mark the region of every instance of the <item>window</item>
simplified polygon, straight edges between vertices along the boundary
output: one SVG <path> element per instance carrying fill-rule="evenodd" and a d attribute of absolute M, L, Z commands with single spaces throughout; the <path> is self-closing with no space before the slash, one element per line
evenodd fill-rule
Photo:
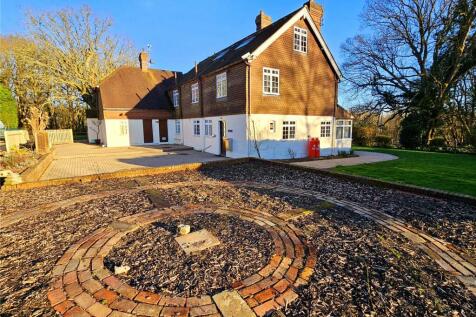
<path fill-rule="evenodd" d="M 227 76 L 226 72 L 224 73 L 218 74 L 216 77 L 216 95 L 217 99 L 220 98 L 226 97 L 227 95 Z"/>
<path fill-rule="evenodd" d="M 179 91 L 177 90 L 173 90 L 173 103 L 174 107 L 178 107 L 179 105 Z"/>
<path fill-rule="evenodd" d="M 195 136 L 199 136 L 200 134 L 200 121 L 198 120 L 194 120 L 193 123 L 193 133 Z"/>
<path fill-rule="evenodd" d="M 263 68 L 263 92 L 264 94 L 273 95 L 279 95 L 279 69 Z"/>
<path fill-rule="evenodd" d="M 336 135 L 336 139 L 350 139 L 352 136 L 352 121 L 350 120 L 338 120 L 337 122 Z"/>
<path fill-rule="evenodd" d="M 273 133 L 276 131 L 276 122 L 274 121 L 270 121 L 269 124 L 269 131 Z"/>
<path fill-rule="evenodd" d="M 119 129 L 120 131 L 120 135 L 123 136 L 127 135 L 128 133 L 128 122 L 126 121 L 122 121 L 121 120 Z"/>
<path fill-rule="evenodd" d="M 180 120 L 176 120 L 175 123 L 176 134 L 179 135 L 181 134 L 181 124 Z"/>
<path fill-rule="evenodd" d="M 193 83 L 191 87 L 192 103 L 198 103 L 199 101 L 199 87 L 198 83 Z"/>
<path fill-rule="evenodd" d="M 325 121 L 321 122 L 321 128 L 320 137 L 322 138 L 326 138 L 331 136 L 331 121 Z"/>
<path fill-rule="evenodd" d="M 295 139 L 295 134 L 296 130 L 295 121 L 283 121 L 283 139 L 286 140 L 291 139 Z"/>
<path fill-rule="evenodd" d="M 213 132 L 212 131 L 212 120 L 205 120 L 205 135 L 208 136 L 212 136 Z"/>
<path fill-rule="evenodd" d="M 306 53 L 307 53 L 307 48 L 308 44 L 307 39 L 307 30 L 298 27 L 294 27 L 294 50 L 299 52 Z"/>

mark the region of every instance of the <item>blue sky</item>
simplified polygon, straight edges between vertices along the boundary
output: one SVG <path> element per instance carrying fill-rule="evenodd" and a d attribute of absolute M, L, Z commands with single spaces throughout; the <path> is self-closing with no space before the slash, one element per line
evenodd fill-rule
<path fill-rule="evenodd" d="M 68 1 L 50 0 L 0 0 L 0 34 L 4 35 L 9 34 L 24 33 L 24 10 L 40 11 L 71 7 L 75 8 L 85 4 L 91 7 L 97 16 L 113 18 L 113 33 L 131 40 L 138 49 L 146 48 L 148 43 L 152 45 L 151 54 L 153 63 L 152 67 L 182 71 L 187 71 L 193 67 L 194 61 L 199 61 L 255 31 L 254 19 L 261 9 L 276 20 L 301 6 L 305 0 L 243 0 L 239 1 L 223 0 L 204 0 L 200 1 L 184 0 L 177 1 L 153 0 L 118 0 L 114 1 L 98 0 L 72 0 Z M 365 0 L 316 0 L 323 5 L 325 12 L 324 19 L 323 34 L 339 64 L 343 63 L 340 48 L 345 40 L 359 32 L 359 19 Z"/>

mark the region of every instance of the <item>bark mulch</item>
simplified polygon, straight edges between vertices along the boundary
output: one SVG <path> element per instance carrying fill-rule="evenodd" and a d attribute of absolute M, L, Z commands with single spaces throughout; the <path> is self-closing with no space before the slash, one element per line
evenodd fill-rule
<path fill-rule="evenodd" d="M 444 274 L 438 266 L 429 257 L 414 249 L 408 241 L 360 216 L 344 209 L 334 207 L 316 212 L 311 216 L 294 221 L 295 225 L 304 230 L 309 245 L 316 249 L 318 258 L 314 273 L 307 286 L 298 289 L 299 299 L 285 309 L 286 316 L 475 316 L 476 308 L 476 298 L 455 279 Z"/>
<path fill-rule="evenodd" d="M 432 235 L 452 243 L 465 250 L 469 254 L 476 258 L 476 207 L 465 203 L 434 198 L 358 183 L 321 175 L 310 172 L 296 170 L 279 166 L 273 166 L 263 163 L 255 162 L 229 166 L 225 169 L 207 168 L 202 171 L 209 178 L 224 180 L 249 181 L 288 186 L 292 188 L 300 188 L 317 191 L 337 198 L 357 202 L 363 206 L 372 208 L 403 219 L 415 227 Z"/>
<path fill-rule="evenodd" d="M 92 201 L 84 204 L 78 204 L 35 217 L 27 218 L 18 223 L 0 230 L 0 316 L 54 316 L 55 314 L 46 297 L 47 290 L 52 279 L 49 273 L 56 262 L 71 244 L 97 229 L 104 226 L 118 218 L 152 209 L 153 207 L 145 194 L 141 193 L 120 195 Z"/>
<path fill-rule="evenodd" d="M 105 260 L 106 266 L 113 272 L 115 266 L 126 265 L 132 267 L 127 275 L 119 276 L 122 280 L 138 289 L 178 296 L 187 297 L 203 295 L 213 295 L 225 289 L 230 289 L 232 283 L 250 276 L 258 271 L 267 264 L 274 248 L 273 242 L 267 231 L 253 223 L 231 216 L 206 213 L 193 215 L 178 219 L 174 217 L 164 219 L 138 231 L 128 234 L 120 244 L 112 250 Z M 180 247 L 175 239 L 178 224 L 190 224 L 192 231 L 206 229 L 220 240 L 220 245 L 211 248 L 195 254 L 187 255 Z"/>

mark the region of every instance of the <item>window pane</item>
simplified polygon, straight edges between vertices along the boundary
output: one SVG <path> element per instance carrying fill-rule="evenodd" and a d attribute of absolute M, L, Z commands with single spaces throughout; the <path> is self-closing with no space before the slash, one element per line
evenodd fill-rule
<path fill-rule="evenodd" d="M 336 132 L 336 138 L 338 139 L 342 139 L 343 137 L 343 128 L 341 127 L 337 127 Z"/>

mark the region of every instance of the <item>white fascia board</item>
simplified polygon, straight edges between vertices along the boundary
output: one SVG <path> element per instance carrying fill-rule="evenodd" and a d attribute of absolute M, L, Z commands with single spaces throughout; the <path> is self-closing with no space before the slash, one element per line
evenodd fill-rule
<path fill-rule="evenodd" d="M 322 46 L 324 53 L 330 61 L 331 65 L 339 78 L 342 78 L 342 74 L 328 46 L 319 30 L 314 23 L 306 6 L 301 9 L 288 21 L 271 36 L 257 48 L 253 52 L 249 52 L 243 55 L 241 59 L 247 60 L 250 62 L 255 59 L 292 26 L 296 23 L 302 18 L 306 19 L 310 25 L 313 32 Z"/>

